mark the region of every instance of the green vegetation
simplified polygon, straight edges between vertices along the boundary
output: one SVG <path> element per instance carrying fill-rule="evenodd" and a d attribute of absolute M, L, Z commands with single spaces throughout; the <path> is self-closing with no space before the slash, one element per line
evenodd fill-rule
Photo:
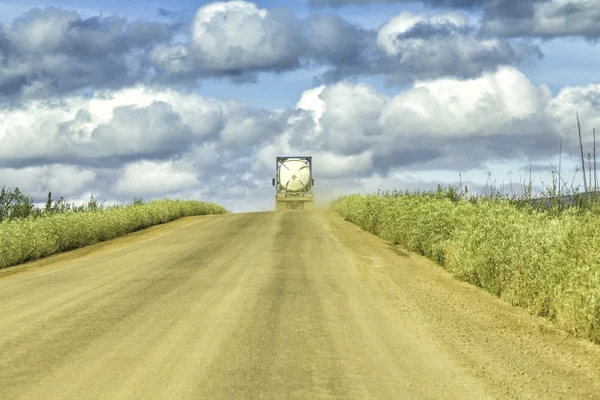
<path fill-rule="evenodd" d="M 0 269 L 48 256 L 52 254 L 68 251 L 118 237 L 141 229 L 175 220 L 182 217 L 189 216 L 228 213 L 226 209 L 215 204 L 196 201 L 175 200 L 165 199 L 144 203 L 142 199 L 135 198 L 131 204 L 120 204 L 109 206 L 97 202 L 93 195 L 88 203 L 78 206 L 63 199 L 53 202 L 50 192 L 44 208 L 35 207 L 33 197 L 22 194 L 18 188 L 4 188 L 0 192 Z"/>
<path fill-rule="evenodd" d="M 347 220 L 372 233 L 435 261 L 459 279 L 478 286 L 514 305 L 525 307 L 531 312 L 554 321 L 561 327 L 579 336 L 600 344 L 600 203 L 594 192 L 584 196 L 575 195 L 571 206 L 565 205 L 561 196 L 551 196 L 546 206 L 531 204 L 530 197 L 510 198 L 496 192 L 469 197 L 457 187 L 443 188 L 439 186 L 437 191 L 418 193 L 384 193 L 344 196 L 333 202 L 333 209 Z"/>

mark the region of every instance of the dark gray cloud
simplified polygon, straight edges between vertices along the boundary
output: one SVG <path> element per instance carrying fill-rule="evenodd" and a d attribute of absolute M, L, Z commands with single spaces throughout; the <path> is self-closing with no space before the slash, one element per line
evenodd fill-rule
<path fill-rule="evenodd" d="M 471 9 L 480 9 L 493 10 L 498 13 L 517 15 L 532 14 L 533 4 L 548 2 L 552 0 L 421 0 L 419 2 L 427 6 L 432 7 Z M 309 0 L 309 4 L 314 7 L 324 7 L 326 6 L 339 7 L 347 5 L 363 5 L 379 3 L 414 3 L 414 0 Z"/>
<path fill-rule="evenodd" d="M 43 9 L 35 8 L 29 11 L 9 25 L 0 26 L 0 96 L 14 97 L 19 96 L 30 98 L 69 93 L 74 90 L 87 87 L 104 88 L 117 88 L 136 83 L 147 77 L 149 66 L 146 54 L 155 44 L 168 41 L 177 30 L 179 26 L 145 21 L 132 21 L 119 17 L 101 17 L 83 18 L 76 12 L 53 7 Z"/>
<path fill-rule="evenodd" d="M 480 135 L 474 134 L 464 138 L 451 137 L 447 138 L 429 134 L 426 129 L 407 132 L 407 136 L 418 138 L 410 143 L 399 143 L 395 145 L 375 145 L 374 158 L 374 166 L 377 172 L 386 175 L 391 169 L 402 168 L 420 171 L 434 170 L 459 171 L 484 168 L 487 163 L 491 161 L 504 162 L 514 160 L 531 158 L 536 159 L 549 159 L 556 155 L 558 151 L 557 143 L 560 137 L 558 130 L 546 121 L 541 121 L 546 130 L 537 130 L 534 119 L 522 123 L 524 130 L 516 133 L 506 126 L 497 128 L 495 133 L 490 135 Z M 567 141 L 563 150 L 567 154 L 576 155 L 577 147 L 575 141 Z M 546 173 L 550 169 L 547 164 Z"/>
<path fill-rule="evenodd" d="M 451 170 L 458 171 L 476 168 L 484 168 L 489 161 L 502 161 L 526 159 L 546 160 L 557 154 L 560 137 L 560 132 L 548 120 L 547 115 L 542 118 L 536 117 L 529 117 L 522 120 L 511 121 L 497 128 L 492 135 L 473 135 L 466 138 L 455 138 L 441 139 L 435 136 L 423 137 L 423 142 L 427 144 L 426 149 L 434 148 L 439 150 L 437 156 L 428 158 L 423 157 L 408 165 L 423 170 Z M 565 154 L 575 154 L 577 149 L 575 141 L 565 141 Z M 389 164 L 387 166 L 393 168 L 395 164 Z M 548 164 L 545 172 L 549 170 Z"/>
<path fill-rule="evenodd" d="M 474 9 L 480 9 L 491 15 L 518 16 L 533 16 L 535 4 L 548 3 L 553 0 L 422 0 L 418 2 L 432 8 L 448 8 L 465 9 L 469 10 Z M 380 3 L 415 3 L 415 0 L 309 0 L 310 5 L 317 8 L 321 8 L 326 6 L 339 7 L 347 5 L 364 5 Z"/>
<path fill-rule="evenodd" d="M 285 72 L 307 67 L 329 67 L 325 73 L 315 77 L 315 84 L 383 74 L 390 84 L 403 84 L 416 79 L 431 79 L 445 76 L 470 78 L 503 65 L 517 65 L 539 59 L 542 55 L 537 47 L 517 42 L 497 40 L 490 46 L 475 27 L 423 17 L 408 31 L 393 32 L 386 23 L 388 34 L 396 36 L 383 48 L 381 42 L 382 31 L 365 29 L 334 15 L 312 15 L 302 20 L 286 10 L 262 10 L 250 2 L 210 3 L 199 9 L 190 25 L 172 21 L 176 18 L 163 10 L 160 14 L 170 18 L 172 22 L 131 21 L 124 18 L 97 16 L 83 19 L 77 12 L 51 7 L 32 9 L 9 25 L 0 25 L 0 98 L 13 100 L 59 96 L 83 89 L 119 88 L 141 83 L 185 87 L 203 78 L 214 77 L 226 78 L 235 83 L 256 82 L 263 72 Z"/>
<path fill-rule="evenodd" d="M 593 40 L 600 38 L 600 0 L 591 0 L 587 1 L 575 0 L 567 2 L 556 0 L 423 0 L 419 2 L 431 8 L 451 8 L 467 10 L 477 10 L 483 13 L 482 27 L 484 32 L 489 35 L 508 37 L 536 37 L 547 38 L 575 36 Z M 339 7 L 346 5 L 364 5 L 378 3 L 413 3 L 413 0 L 308 0 L 314 8 L 321 8 L 326 6 Z"/>
<path fill-rule="evenodd" d="M 311 59 L 320 64 L 365 66 L 371 63 L 376 55 L 372 48 L 376 38 L 376 32 L 362 28 L 347 21 L 337 16 L 329 15 L 317 16 L 308 17 L 307 24 L 307 49 Z"/>
<path fill-rule="evenodd" d="M 187 43 L 159 46 L 152 51 L 152 61 L 162 82 L 174 82 L 199 78 L 205 76 L 234 77 L 239 81 L 256 79 L 259 72 L 265 71 L 282 72 L 308 66 L 324 66 L 329 68 L 325 73 L 315 78 L 315 83 L 329 83 L 348 78 L 386 74 L 390 83 L 405 83 L 417 79 L 427 79 L 448 76 L 469 78 L 502 65 L 516 65 L 541 58 L 538 47 L 516 42 L 495 40 L 491 47 L 478 33 L 476 27 L 457 25 L 452 19 L 442 23 L 419 15 L 420 22 L 408 32 L 396 32 L 396 51 L 382 48 L 380 41 L 381 31 L 366 29 L 333 15 L 312 15 L 303 20 L 296 18 L 288 12 L 262 10 L 251 3 L 233 2 L 207 5 L 198 10 Z M 411 15 L 405 18 L 417 18 Z M 245 35 L 239 34 L 244 29 Z"/>
<path fill-rule="evenodd" d="M 436 147 L 441 142 L 437 140 L 436 146 L 430 147 L 419 147 L 403 148 L 402 146 L 392 147 L 381 147 L 374 153 L 374 168 L 376 172 L 385 176 L 393 169 L 400 168 L 419 168 L 427 169 L 428 164 L 432 164 L 439 165 L 439 162 L 445 157 L 445 152 L 441 149 Z M 439 168 L 444 168 L 440 166 Z"/>
<path fill-rule="evenodd" d="M 533 62 L 543 57 L 541 50 L 532 43 L 484 38 L 475 27 L 461 20 L 455 15 L 441 16 L 417 22 L 405 31 L 394 32 L 396 22 L 402 23 L 415 17 L 408 15 L 400 15 L 392 19 L 381 28 L 378 39 L 380 44 L 383 44 L 387 51 L 386 56 L 378 60 L 378 71 L 384 75 L 390 83 L 404 84 L 414 80 L 433 79 L 446 76 L 465 79 L 478 76 L 483 72 L 493 71 L 503 65 L 516 65 Z"/>
<path fill-rule="evenodd" d="M 482 22 L 482 29 L 485 34 L 505 37 L 519 37 L 532 36 L 547 39 L 558 37 L 582 37 L 592 41 L 597 41 L 600 36 L 600 0 L 574 1 L 567 3 L 557 0 L 537 2 L 521 12 L 520 7 L 514 12 L 493 12 L 489 11 L 485 13 Z"/>

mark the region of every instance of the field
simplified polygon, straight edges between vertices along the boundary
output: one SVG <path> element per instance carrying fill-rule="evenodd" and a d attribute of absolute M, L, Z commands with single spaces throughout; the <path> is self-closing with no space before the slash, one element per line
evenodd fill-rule
<path fill-rule="evenodd" d="M 142 199 L 136 199 L 130 204 L 120 204 L 109 206 L 97 202 L 93 196 L 87 204 L 77 206 L 64 199 L 53 202 L 49 192 L 45 208 L 34 207 L 33 197 L 22 194 L 18 188 L 3 189 L 0 193 L 0 269 L 12 266 L 58 253 L 75 249 L 118 237 L 148 227 L 169 222 L 182 217 L 189 216 L 228 213 L 226 209 L 215 204 L 198 201 L 175 200 L 165 199 L 144 203 Z"/>
<path fill-rule="evenodd" d="M 531 206 L 527 200 L 504 198 L 500 196 L 477 196 L 466 199 L 453 187 L 425 193 L 382 193 L 366 195 L 351 195 L 340 198 L 333 203 L 334 210 L 359 227 L 406 249 L 432 259 L 459 279 L 478 286 L 512 304 L 526 308 L 532 313 L 556 322 L 560 327 L 579 336 L 600 344 L 600 253 L 597 248 L 600 241 L 600 205 L 594 200 L 576 201 L 572 206 L 564 207 L 557 203 L 547 208 Z"/>

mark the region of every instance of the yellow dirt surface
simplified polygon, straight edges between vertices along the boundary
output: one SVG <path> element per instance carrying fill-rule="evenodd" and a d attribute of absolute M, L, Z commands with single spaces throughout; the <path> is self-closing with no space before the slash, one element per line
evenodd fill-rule
<path fill-rule="evenodd" d="M 600 347 L 574 338 L 476 288 L 459 282 L 428 260 L 404 252 L 346 222 L 334 213 L 287 211 L 192 217 L 0 273 L 0 399 L 68 399 L 375 398 L 407 399 L 600 398 Z"/>

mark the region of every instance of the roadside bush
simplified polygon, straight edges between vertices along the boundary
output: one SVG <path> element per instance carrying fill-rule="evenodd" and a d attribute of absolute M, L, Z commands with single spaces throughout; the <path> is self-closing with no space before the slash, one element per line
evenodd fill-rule
<path fill-rule="evenodd" d="M 182 217 L 189 216 L 228 213 L 226 209 L 215 204 L 196 201 L 174 200 L 167 199 L 150 201 L 144 204 L 139 201 L 131 205 L 105 208 L 94 206 L 84 210 L 59 211 L 31 214 L 25 218 L 10 218 L 0 223 L 0 269 L 40 258 L 53 254 L 83 247 L 94 243 L 111 239 L 148 227 L 172 221 Z"/>
<path fill-rule="evenodd" d="M 355 195 L 342 197 L 333 202 L 332 207 L 345 219 L 372 233 L 437 262 L 458 279 L 474 284 L 514 305 L 525 307 L 533 313 L 548 318 L 567 330 L 600 344 L 600 252 L 597 247 L 600 242 L 600 217 L 598 204 L 575 205 L 558 211 L 554 209 L 544 210 L 497 197 L 487 197 L 463 199 L 432 193 L 382 195 Z"/>

